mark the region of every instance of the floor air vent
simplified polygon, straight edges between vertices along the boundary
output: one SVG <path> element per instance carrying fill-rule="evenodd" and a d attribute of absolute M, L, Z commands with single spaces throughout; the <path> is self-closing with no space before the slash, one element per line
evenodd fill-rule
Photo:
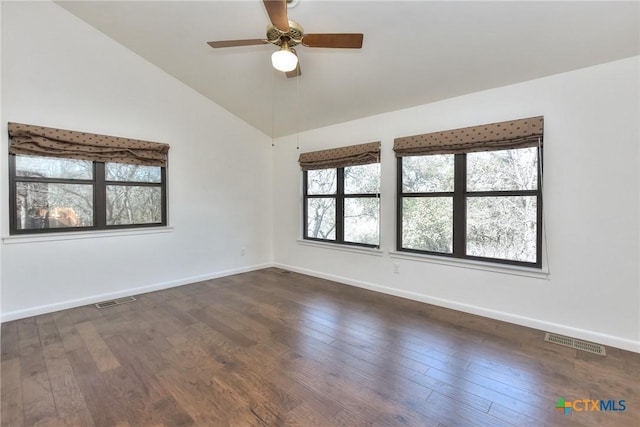
<path fill-rule="evenodd" d="M 137 300 L 133 297 L 122 297 L 124 298 L 120 298 L 101 302 L 95 304 L 95 305 L 98 309 L 105 308 L 122 304 L 132 302 Z"/>
<path fill-rule="evenodd" d="M 605 347 L 601 345 L 583 341 L 572 338 L 550 333 L 545 333 L 545 341 L 561 345 L 583 351 L 604 356 L 606 356 L 606 351 Z"/>

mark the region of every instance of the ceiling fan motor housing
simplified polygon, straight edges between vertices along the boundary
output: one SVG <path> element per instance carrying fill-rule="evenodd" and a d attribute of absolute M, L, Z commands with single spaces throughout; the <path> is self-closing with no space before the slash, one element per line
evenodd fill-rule
<path fill-rule="evenodd" d="M 281 46 L 284 37 L 287 42 L 289 47 L 292 47 L 301 44 L 304 33 L 302 26 L 293 20 L 288 20 L 289 24 L 289 31 L 285 32 L 272 25 L 268 25 L 266 34 L 266 38 L 268 42 L 278 46 Z"/>

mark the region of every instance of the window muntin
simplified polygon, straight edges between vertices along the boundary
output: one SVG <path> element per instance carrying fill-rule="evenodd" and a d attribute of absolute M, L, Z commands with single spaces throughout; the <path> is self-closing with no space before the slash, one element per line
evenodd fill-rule
<path fill-rule="evenodd" d="M 398 158 L 398 250 L 491 261 L 496 262 L 541 267 L 541 192 L 539 186 L 540 173 L 538 147 L 506 150 L 449 155 L 406 156 Z M 454 186 L 447 186 L 453 180 Z"/>
<path fill-rule="evenodd" d="M 142 166 L 47 157 L 39 157 L 13 154 L 9 156 L 10 162 L 10 178 L 11 234 L 40 233 L 44 232 L 89 230 L 132 227 L 159 226 L 166 225 L 166 168 L 158 166 Z"/>
<path fill-rule="evenodd" d="M 350 244 L 374 247 L 379 245 L 379 215 L 380 209 L 379 192 L 380 182 L 379 163 L 337 168 L 304 171 L 304 238 L 310 240 L 319 240 L 337 243 Z"/>

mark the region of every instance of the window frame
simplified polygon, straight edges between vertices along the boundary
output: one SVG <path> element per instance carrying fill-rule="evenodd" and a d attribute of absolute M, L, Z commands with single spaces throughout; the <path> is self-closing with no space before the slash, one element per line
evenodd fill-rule
<path fill-rule="evenodd" d="M 93 179 L 88 179 L 17 177 L 16 172 L 16 154 L 9 153 L 9 217 L 10 225 L 9 229 L 10 235 L 34 235 L 67 232 L 89 232 L 99 230 L 114 230 L 140 228 L 163 227 L 167 225 L 167 166 L 158 166 L 161 170 L 161 179 L 159 183 L 128 181 L 110 181 L 106 179 L 105 164 L 112 162 L 93 161 Z M 80 184 L 93 186 L 93 225 L 85 227 L 63 227 L 32 229 L 17 229 L 17 182 L 25 182 L 49 184 Z M 161 222 L 157 223 L 106 225 L 106 215 L 107 211 L 106 190 L 109 185 L 149 187 L 161 188 Z M 68 159 L 64 156 L 59 159 Z"/>
<path fill-rule="evenodd" d="M 404 193 L 403 188 L 403 173 L 402 169 L 404 156 L 397 157 L 397 174 L 396 181 L 397 185 L 396 200 L 396 247 L 398 252 L 406 252 L 450 258 L 462 259 L 537 268 L 542 269 L 542 228 L 543 210 L 542 189 L 542 172 L 543 146 L 536 147 L 538 160 L 537 175 L 537 190 L 517 190 L 467 191 L 467 153 L 452 154 L 454 158 L 454 190 L 450 192 L 434 192 Z M 536 262 L 531 262 L 479 256 L 466 254 L 467 213 L 467 199 L 475 197 L 506 197 L 509 196 L 536 196 Z M 452 253 L 447 253 L 407 248 L 403 248 L 403 201 L 405 197 L 452 197 L 453 219 L 452 226 L 453 230 Z M 418 157 L 427 156 L 432 154 L 426 154 Z"/>
<path fill-rule="evenodd" d="M 303 240 L 371 248 L 380 248 L 380 232 L 378 235 L 378 244 L 372 244 L 344 241 L 344 226 L 345 218 L 344 213 L 345 200 L 352 198 L 375 198 L 380 199 L 380 189 L 375 193 L 352 193 L 346 194 L 344 190 L 344 168 L 353 166 L 347 166 L 335 168 L 323 168 L 326 169 L 336 169 L 336 192 L 333 194 L 308 194 L 308 170 L 303 171 Z M 335 218 L 336 222 L 335 229 L 335 240 L 310 237 L 308 235 L 308 200 L 316 198 L 334 198 L 336 207 Z M 381 207 L 379 204 L 378 227 L 380 230 L 380 211 Z M 365 166 L 363 165 L 353 165 L 356 166 Z"/>

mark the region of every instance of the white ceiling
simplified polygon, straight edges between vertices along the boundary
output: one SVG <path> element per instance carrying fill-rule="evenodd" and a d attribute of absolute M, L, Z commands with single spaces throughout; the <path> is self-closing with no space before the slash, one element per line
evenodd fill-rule
<path fill-rule="evenodd" d="M 276 48 L 271 45 L 217 49 L 209 48 L 207 41 L 264 37 L 268 19 L 261 0 L 231 1 L 59 1 L 59 5 L 268 135 L 280 136 L 545 76 L 640 54 L 640 2 L 525 1 L 337 1 L 303 0 L 289 10 L 289 18 L 298 21 L 307 33 L 364 32 L 364 44 L 362 50 L 308 48 L 301 46 L 297 49 L 303 74 L 299 79 L 288 79 L 270 66 L 270 55 Z"/>

